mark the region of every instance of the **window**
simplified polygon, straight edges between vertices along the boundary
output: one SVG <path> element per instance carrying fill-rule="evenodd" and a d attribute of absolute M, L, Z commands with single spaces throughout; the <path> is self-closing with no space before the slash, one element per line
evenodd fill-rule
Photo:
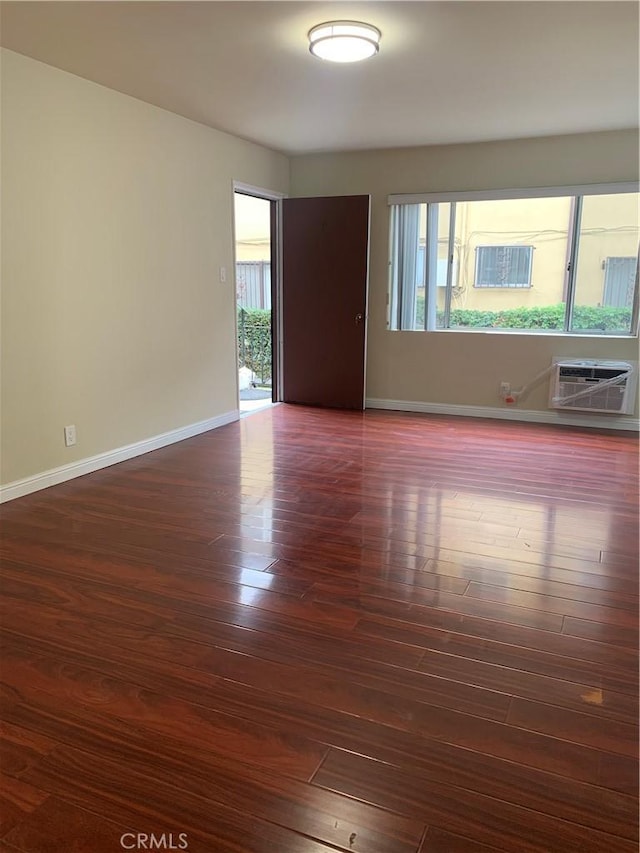
<path fill-rule="evenodd" d="M 636 257 L 607 257 L 604 262 L 604 276 L 603 305 L 618 308 L 628 308 L 632 307 L 635 280 L 638 261 Z"/>
<path fill-rule="evenodd" d="M 442 198 L 435 196 L 391 196 L 391 268 L 389 311 L 389 328 L 396 330 L 483 329 L 624 335 L 632 335 L 637 328 L 639 219 L 637 186 L 619 185 L 612 187 L 583 187 L 580 196 L 564 190 L 543 189 L 497 194 L 451 193 Z"/>
<path fill-rule="evenodd" d="M 476 260 L 475 287 L 502 288 L 516 288 L 529 287 L 531 283 L 531 263 L 533 246 L 479 246 L 476 250 Z"/>

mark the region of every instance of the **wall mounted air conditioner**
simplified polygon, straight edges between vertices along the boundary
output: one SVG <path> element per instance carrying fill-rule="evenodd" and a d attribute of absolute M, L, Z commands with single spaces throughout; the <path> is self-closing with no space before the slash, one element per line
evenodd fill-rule
<path fill-rule="evenodd" d="M 551 376 L 549 403 L 549 408 L 586 412 L 618 414 L 632 414 L 635 392 L 637 363 L 607 360 L 570 359 L 554 358 Z"/>

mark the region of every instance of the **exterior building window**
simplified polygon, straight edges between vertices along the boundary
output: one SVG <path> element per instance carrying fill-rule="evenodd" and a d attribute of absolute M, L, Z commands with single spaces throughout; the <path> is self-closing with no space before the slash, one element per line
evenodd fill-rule
<path fill-rule="evenodd" d="M 633 301 L 637 263 L 637 257 L 607 257 L 604 263 L 604 276 L 603 305 L 618 308 L 631 308 Z"/>
<path fill-rule="evenodd" d="M 237 303 L 241 308 L 250 309 L 271 309 L 271 266 L 270 261 L 262 260 L 254 260 L 252 261 L 237 261 L 236 266 L 236 277 Z"/>
<path fill-rule="evenodd" d="M 527 288 L 531 286 L 531 270 L 533 250 L 532 246 L 481 246 L 476 248 L 476 260 L 475 287 L 498 288 Z"/>

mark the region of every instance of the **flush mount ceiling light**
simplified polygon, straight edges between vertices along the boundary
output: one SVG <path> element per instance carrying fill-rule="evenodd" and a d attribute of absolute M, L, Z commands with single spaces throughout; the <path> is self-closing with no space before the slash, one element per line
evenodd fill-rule
<path fill-rule="evenodd" d="M 356 62 L 371 57 L 378 52 L 381 35 L 380 31 L 374 26 L 364 23 L 352 21 L 330 21 L 313 27 L 308 34 L 310 45 L 310 52 L 315 56 L 324 60 L 342 63 Z"/>

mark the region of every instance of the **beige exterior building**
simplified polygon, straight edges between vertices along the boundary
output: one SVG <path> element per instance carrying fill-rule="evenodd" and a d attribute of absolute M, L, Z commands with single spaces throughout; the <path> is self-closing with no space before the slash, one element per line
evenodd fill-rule
<path fill-rule="evenodd" d="M 629 272 L 637 261 L 638 243 L 639 197 L 637 193 L 616 196 L 604 195 L 585 198 L 582 209 L 580 243 L 580 251 L 577 268 L 576 305 L 611 305 L 613 293 L 607 293 L 607 282 L 613 278 L 611 258 L 627 258 L 625 274 Z M 626 301 L 629 306 L 632 293 L 629 288 Z"/>
<path fill-rule="evenodd" d="M 270 202 L 266 199 L 246 195 L 236 192 L 234 196 L 235 262 L 235 282 L 237 305 L 247 309 L 271 309 L 271 277 L 270 273 L 271 255 L 270 232 Z"/>
<path fill-rule="evenodd" d="M 457 202 L 455 219 L 452 309 L 492 310 L 555 305 L 564 301 L 569 250 L 569 232 L 574 200 L 561 197 L 500 201 Z M 632 283 L 638 244 L 638 194 L 631 193 L 623 195 L 586 196 L 582 209 L 576 282 L 576 305 L 630 307 L 623 288 L 626 280 Z M 438 209 L 438 308 L 443 309 L 449 239 L 450 203 L 441 203 Z M 426 205 L 421 205 L 421 249 L 426 231 Z M 504 251 L 517 248 L 517 264 L 512 263 L 516 253 Z M 510 276 L 516 266 L 519 275 Z"/>
<path fill-rule="evenodd" d="M 255 261 L 270 261 L 270 210 L 269 201 L 235 192 L 234 198 L 236 262 Z"/>

